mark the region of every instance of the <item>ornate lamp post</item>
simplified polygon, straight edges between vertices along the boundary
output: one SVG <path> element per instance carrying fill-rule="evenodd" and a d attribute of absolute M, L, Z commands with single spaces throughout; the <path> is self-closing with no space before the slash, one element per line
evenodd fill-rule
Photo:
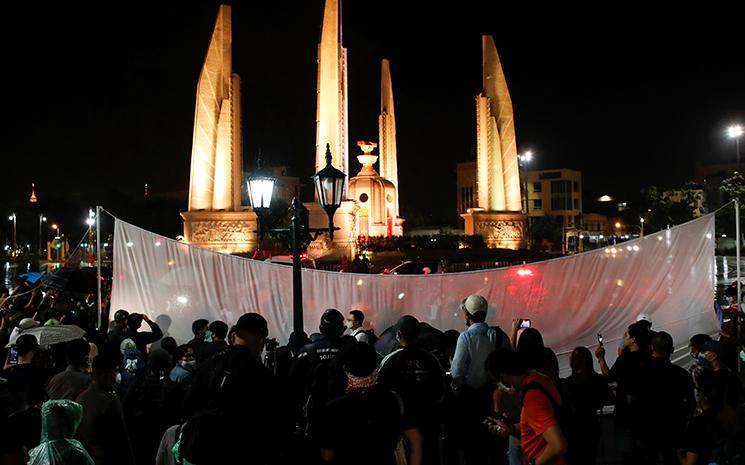
<path fill-rule="evenodd" d="M 257 161 L 257 170 L 249 177 L 247 182 L 248 186 L 248 190 L 249 202 L 257 216 L 259 235 L 260 240 L 263 237 L 264 229 L 262 222 L 263 217 L 270 208 L 274 187 L 276 182 L 276 178 L 263 171 L 261 153 L 260 151 Z"/>
<path fill-rule="evenodd" d="M 346 175 L 331 165 L 332 158 L 329 145 L 327 143 L 326 158 L 327 165 L 312 177 L 319 205 L 326 211 L 329 221 L 329 228 L 310 228 L 308 224 L 308 211 L 295 197 L 292 201 L 290 211 L 292 215 L 289 228 L 281 228 L 268 230 L 273 234 L 281 234 L 289 237 L 293 262 L 293 332 L 298 333 L 303 331 L 302 279 L 300 254 L 305 245 L 314 240 L 322 233 L 328 232 L 332 240 L 334 230 L 338 229 L 333 225 L 333 215 L 340 205 L 343 193 L 344 180 Z M 252 207 L 259 217 L 266 213 L 270 205 L 275 179 L 258 172 L 248 178 L 249 199 Z M 255 189 L 252 194 L 252 185 Z"/>

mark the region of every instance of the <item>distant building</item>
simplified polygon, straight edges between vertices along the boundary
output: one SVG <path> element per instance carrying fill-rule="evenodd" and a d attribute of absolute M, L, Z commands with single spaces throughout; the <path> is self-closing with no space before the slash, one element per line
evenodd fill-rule
<path fill-rule="evenodd" d="M 552 170 L 536 170 L 527 172 L 527 212 L 530 218 L 547 216 L 558 217 L 562 219 L 563 228 L 578 228 L 582 223 L 582 185 L 581 172 L 569 169 L 556 169 Z"/>

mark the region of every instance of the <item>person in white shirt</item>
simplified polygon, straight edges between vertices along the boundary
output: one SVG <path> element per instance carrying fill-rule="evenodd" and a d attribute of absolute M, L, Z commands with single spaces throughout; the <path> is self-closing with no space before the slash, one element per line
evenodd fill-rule
<path fill-rule="evenodd" d="M 364 315 L 362 311 L 358 310 L 351 310 L 347 316 L 345 324 L 347 328 L 346 334 L 353 337 L 360 342 L 369 343 L 369 338 L 363 327 Z"/>

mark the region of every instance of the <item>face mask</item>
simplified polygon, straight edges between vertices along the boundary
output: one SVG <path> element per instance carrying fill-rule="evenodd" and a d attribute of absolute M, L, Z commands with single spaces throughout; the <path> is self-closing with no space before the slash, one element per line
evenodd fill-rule
<path fill-rule="evenodd" d="M 211 331 L 207 330 L 208 331 L 205 331 L 204 339 L 206 340 L 210 340 L 211 341 L 213 334 Z"/>
<path fill-rule="evenodd" d="M 744 362 L 745 362 L 745 351 L 741 350 L 739 353 L 740 360 Z"/>
<path fill-rule="evenodd" d="M 194 368 L 196 364 L 196 361 L 194 360 L 182 360 L 180 363 L 181 366 L 186 369 L 189 370 Z"/>
<path fill-rule="evenodd" d="M 353 327 L 353 323 L 351 321 L 347 320 L 345 320 L 345 327 L 349 329 L 352 329 Z"/>
<path fill-rule="evenodd" d="M 122 378 L 121 373 L 117 372 L 116 375 L 115 379 L 115 383 L 118 385 L 120 385 L 122 381 Z"/>

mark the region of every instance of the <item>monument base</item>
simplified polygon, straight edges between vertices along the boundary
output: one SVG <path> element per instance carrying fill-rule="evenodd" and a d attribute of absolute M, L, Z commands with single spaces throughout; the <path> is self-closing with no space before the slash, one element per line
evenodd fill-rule
<path fill-rule="evenodd" d="M 505 248 L 514 249 L 525 248 L 527 241 L 525 225 L 528 216 L 520 212 L 493 212 L 470 209 L 465 213 L 460 215 L 465 221 L 465 235 L 481 235 L 489 248 Z"/>
<path fill-rule="evenodd" d="M 334 215 L 334 226 L 341 228 L 334 232 L 334 238 L 331 242 L 328 232 L 321 235 L 309 245 L 307 252 L 309 258 L 315 259 L 341 260 L 344 256 L 352 260 L 357 252 L 357 236 L 356 213 L 359 208 L 354 200 L 344 200 Z M 309 211 L 309 227 L 314 228 L 328 228 L 328 214 L 315 202 L 303 204 Z"/>
<path fill-rule="evenodd" d="M 232 254 L 249 252 L 257 246 L 257 216 L 252 210 L 246 211 L 198 211 L 182 212 L 181 215 L 184 220 L 184 236 L 186 242 L 220 252 Z"/>

